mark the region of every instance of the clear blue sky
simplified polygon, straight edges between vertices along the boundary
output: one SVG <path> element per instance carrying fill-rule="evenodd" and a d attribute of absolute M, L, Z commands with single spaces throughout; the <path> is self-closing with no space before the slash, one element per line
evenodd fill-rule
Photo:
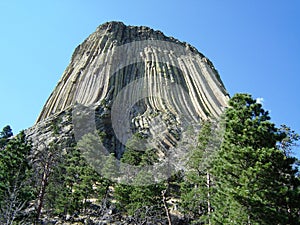
<path fill-rule="evenodd" d="M 145 25 L 163 31 L 166 35 L 175 37 L 193 45 L 210 59 L 218 70 L 227 89 L 231 95 L 238 92 L 251 93 L 254 98 L 264 98 L 264 107 L 271 112 L 272 121 L 279 125 L 285 123 L 300 133 L 300 121 L 299 117 L 300 105 L 300 75 L 299 71 L 300 61 L 300 0 L 294 0 L 281 1 L 275 0 L 189 0 L 183 1 L 153 0 L 149 1 L 137 0 L 120 1 L 106 0 L 81 0 L 23 1 L 9 0 L 0 2 L 0 94 L 1 98 L 0 123 L 1 130 L 7 123 L 11 125 L 15 133 L 33 125 L 46 100 L 49 96 L 68 64 L 73 51 L 97 26 L 107 21 L 117 20 L 129 25 Z"/>

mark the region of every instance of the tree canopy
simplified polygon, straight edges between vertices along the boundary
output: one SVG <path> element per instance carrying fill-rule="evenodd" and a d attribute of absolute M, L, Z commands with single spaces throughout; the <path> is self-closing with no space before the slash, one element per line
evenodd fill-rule
<path fill-rule="evenodd" d="M 212 162 L 210 167 L 193 174 L 199 161 L 203 161 L 202 156 L 205 150 L 209 136 L 202 136 L 205 131 L 200 132 L 199 145 L 190 159 L 187 179 L 190 183 L 189 188 L 182 196 L 183 203 L 195 198 L 199 201 L 182 205 L 190 211 L 196 210 L 197 214 L 192 214 L 192 221 L 198 221 L 202 217 L 209 216 L 209 220 L 199 223 L 203 224 L 271 224 L 291 224 L 299 224 L 300 200 L 300 186 L 296 163 L 297 159 L 285 152 L 298 140 L 298 136 L 287 127 L 278 128 L 272 123 L 268 112 L 248 94 L 237 94 L 230 99 L 228 108 L 225 112 L 225 130 L 222 144 Z"/>
<path fill-rule="evenodd" d="M 169 179 L 156 183 L 153 174 L 142 172 L 127 178 L 132 181 L 132 185 L 121 184 L 108 179 L 117 175 L 119 163 L 113 152 L 105 156 L 96 148 L 99 138 L 97 133 L 85 135 L 81 142 L 65 144 L 54 142 L 44 146 L 43 150 L 32 152 L 32 147 L 26 139 L 24 131 L 14 137 L 10 126 L 6 126 L 0 134 L 0 223 L 13 225 L 15 221 L 21 222 L 24 210 L 28 210 L 31 202 L 36 202 L 35 217 L 31 222 L 39 222 L 43 220 L 43 214 L 64 218 L 68 215 L 74 215 L 89 213 L 87 217 L 93 216 L 106 218 L 109 212 L 116 215 L 122 215 L 126 223 L 173 224 L 249 224 L 257 224 L 298 225 L 300 220 L 300 188 L 299 161 L 292 153 L 296 148 L 299 135 L 286 125 L 278 127 L 272 122 L 269 113 L 250 94 L 236 94 L 230 99 L 228 107 L 220 120 L 212 119 L 201 122 L 197 145 L 189 152 L 185 169 L 174 174 Z M 152 165 L 160 160 L 157 149 L 141 147 L 143 137 L 137 132 L 127 143 L 121 162 L 138 167 Z M 60 126 L 56 125 L 54 135 L 60 134 Z M 96 173 L 97 169 L 101 169 L 102 174 Z M 100 132 L 102 138 L 106 135 Z M 55 136 L 53 140 L 59 139 Z"/>

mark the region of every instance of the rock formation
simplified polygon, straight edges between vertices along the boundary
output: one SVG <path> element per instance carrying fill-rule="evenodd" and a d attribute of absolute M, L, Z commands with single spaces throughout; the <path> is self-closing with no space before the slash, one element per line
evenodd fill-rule
<path fill-rule="evenodd" d="M 115 152 L 119 159 L 124 151 L 124 145 L 133 133 L 139 132 L 145 137 L 154 137 L 158 132 L 155 125 L 162 124 L 165 131 L 164 136 L 159 138 L 156 144 L 158 148 L 167 148 L 175 146 L 180 137 L 184 123 L 197 123 L 201 120 L 217 117 L 222 113 L 223 108 L 227 106 L 228 95 L 218 73 L 211 62 L 193 47 L 186 43 L 181 42 L 171 37 L 166 37 L 162 32 L 151 29 L 147 27 L 127 26 L 120 22 L 109 22 L 100 26 L 81 44 L 75 49 L 69 65 L 64 72 L 56 87 L 47 101 L 34 126 L 27 130 L 27 135 L 36 146 L 40 142 L 49 142 L 52 138 L 53 129 L 48 128 L 53 123 L 59 131 L 59 138 L 65 137 L 67 139 L 73 131 L 74 116 L 71 112 L 75 105 L 82 105 L 93 108 L 96 112 L 95 120 L 97 129 L 107 134 L 105 143 L 110 152 Z"/>
<path fill-rule="evenodd" d="M 81 44 L 74 51 L 70 63 L 43 108 L 37 120 L 35 125 L 25 131 L 27 139 L 31 141 L 33 148 L 31 159 L 41 159 L 41 155 L 45 157 L 46 165 L 56 166 L 56 162 L 49 162 L 57 157 L 64 158 L 65 154 L 71 151 L 75 144 L 80 147 L 80 139 L 85 135 L 90 133 L 102 135 L 101 144 L 108 153 L 114 153 L 117 159 L 121 158 L 125 150 L 126 143 L 136 132 L 144 141 L 136 146 L 137 150 L 149 147 L 154 148 L 157 155 L 162 162 L 169 160 L 166 164 L 159 164 L 151 168 L 156 177 L 167 171 L 169 175 L 169 162 L 173 163 L 176 167 L 182 159 L 180 154 L 172 155 L 172 150 L 176 149 L 183 141 L 183 146 L 191 142 L 197 135 L 187 136 L 185 131 L 200 124 L 201 120 L 213 119 L 221 115 L 227 104 L 229 97 L 217 71 L 209 60 L 190 45 L 179 41 L 171 37 L 167 37 L 161 32 L 145 27 L 127 26 L 120 22 L 109 22 L 102 25 Z M 118 162 L 119 167 L 118 176 L 125 170 L 125 178 L 132 178 L 138 171 L 128 172 L 131 168 Z M 33 165 L 36 171 L 44 171 L 38 161 L 33 160 Z M 59 146 L 59 153 L 53 153 L 49 146 Z M 109 220 L 108 224 L 115 224 Z M 188 148 L 183 149 L 187 152 Z M 88 146 L 83 143 L 84 147 Z M 100 160 L 101 164 L 105 164 Z"/>
<path fill-rule="evenodd" d="M 199 116 L 205 120 L 208 116 L 216 116 L 220 114 L 222 106 L 225 107 L 228 96 L 217 72 L 211 62 L 194 48 L 186 43 L 182 43 L 173 38 L 167 37 L 159 31 L 155 31 L 146 27 L 126 26 L 120 22 L 110 22 L 102 25 L 81 44 L 76 49 L 73 55 L 70 63 L 44 107 L 37 121 L 37 123 L 52 115 L 61 112 L 76 103 L 89 104 L 99 103 L 105 99 L 112 98 L 108 95 L 115 96 L 124 87 L 134 80 L 142 77 L 146 83 L 155 81 L 163 76 L 177 82 L 181 85 L 186 88 L 191 97 L 193 105 L 186 107 L 194 108 Z M 156 102 L 149 100 L 148 104 L 150 108 L 160 110 L 164 108 L 161 102 Z M 154 86 L 152 90 L 147 91 L 157 93 L 148 93 L 157 95 L 164 87 Z M 184 54 L 190 54 L 194 53 L 192 60 Z M 163 62 L 159 63 L 162 59 L 162 57 L 166 57 Z M 136 49 L 125 49 L 133 46 Z M 127 57 L 120 60 L 116 57 Z M 124 52 L 120 52 L 121 46 Z M 161 82 L 153 82 L 159 85 Z M 127 59 L 133 57 L 138 59 Z M 186 48 L 186 52 L 181 51 Z M 122 63 L 121 65 L 115 63 Z"/>

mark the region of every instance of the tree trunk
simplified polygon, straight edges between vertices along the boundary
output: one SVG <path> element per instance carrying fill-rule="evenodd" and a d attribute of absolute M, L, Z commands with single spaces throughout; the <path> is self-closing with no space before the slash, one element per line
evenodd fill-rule
<path fill-rule="evenodd" d="M 167 216 L 168 222 L 169 225 L 172 225 L 171 217 L 168 209 L 166 201 L 166 197 L 165 195 L 167 190 L 163 190 L 162 193 L 162 199 L 165 210 Z"/>
<path fill-rule="evenodd" d="M 44 169 L 43 175 L 41 183 L 41 187 L 38 195 L 37 202 L 37 214 L 36 218 L 37 222 L 37 224 L 40 218 L 43 205 L 44 201 L 45 191 L 46 193 L 46 188 L 48 184 L 48 180 L 49 176 L 50 168 L 49 162 L 46 162 Z"/>

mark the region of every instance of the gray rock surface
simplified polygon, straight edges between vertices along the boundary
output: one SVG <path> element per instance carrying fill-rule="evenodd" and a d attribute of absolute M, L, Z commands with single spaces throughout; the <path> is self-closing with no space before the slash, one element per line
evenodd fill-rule
<path fill-rule="evenodd" d="M 75 49 L 69 65 L 64 72 L 60 80 L 44 106 L 35 124 L 24 132 L 33 145 L 32 158 L 41 153 L 47 153 L 47 147 L 52 143 L 60 144 L 61 150 L 59 154 L 64 155 L 69 147 L 76 145 L 76 133 L 90 131 L 95 126 L 98 132 L 106 133 L 102 144 L 111 152 L 115 152 L 118 159 L 123 155 L 126 141 L 131 138 L 132 134 L 137 132 L 145 138 L 150 140 L 158 155 L 162 160 L 167 154 L 169 148 L 176 147 L 181 138 L 184 143 L 192 142 L 191 138 L 183 134 L 183 129 L 188 129 L 189 125 L 198 124 L 202 120 L 212 119 L 221 115 L 229 100 L 229 96 L 213 64 L 193 47 L 174 38 L 165 36 L 162 32 L 146 27 L 127 26 L 120 22 L 109 22 L 100 26 L 81 44 Z M 112 216 L 109 222 L 97 221 L 100 215 L 104 218 L 108 213 L 101 213 L 94 218 L 94 222 L 84 222 L 88 217 L 75 218 L 74 221 L 88 224 L 136 224 L 129 222 L 130 218 L 118 218 L 114 220 L 123 222 L 115 223 Z M 80 122 L 76 116 L 76 109 L 78 105 L 86 109 L 79 111 L 80 118 L 86 118 L 93 110 L 93 120 L 83 120 L 80 129 L 76 128 Z M 69 224 L 59 222 L 55 224 Z"/>
<path fill-rule="evenodd" d="M 209 116 L 218 116 L 227 103 L 228 95 L 221 81 L 217 72 L 210 61 L 194 48 L 186 43 L 182 43 L 173 38 L 167 37 L 159 31 L 155 31 L 146 27 L 125 26 L 122 22 L 110 22 L 102 25 L 81 44 L 76 49 L 69 64 L 53 92 L 47 101 L 37 121 L 39 122 L 54 114 L 59 113 L 77 102 L 85 105 L 96 104 L 108 99 L 113 100 L 122 89 L 131 82 L 141 77 L 146 84 L 154 83 L 154 86 L 147 86 L 148 96 L 166 96 L 162 80 L 163 76 L 168 81 L 177 83 L 186 88 L 185 90 L 191 97 L 192 105 L 187 105 L 185 110 L 190 111 L 195 110 L 200 117 L 205 119 Z M 157 110 L 165 110 L 169 106 L 165 106 L 160 99 L 155 99 L 151 98 L 147 102 L 147 106 L 152 109 Z M 184 99 L 180 98 L 180 92 L 178 96 L 169 96 L 170 105 L 184 105 Z M 188 57 L 191 53 L 193 57 Z"/>
<path fill-rule="evenodd" d="M 93 106 L 98 113 L 97 129 L 109 133 L 110 138 L 105 142 L 110 143 L 109 150 L 116 152 L 119 158 L 124 150 L 123 146 L 132 133 L 138 132 L 147 137 L 158 136 L 157 124 L 163 126 L 164 135 L 158 138 L 157 144 L 166 147 L 175 146 L 180 136 L 184 123 L 197 123 L 201 120 L 218 117 L 226 106 L 229 97 L 218 73 L 211 62 L 193 47 L 186 43 L 181 42 L 171 37 L 167 37 L 161 32 L 147 27 L 127 26 L 120 22 L 109 22 L 100 26 L 81 44 L 75 49 L 69 65 L 64 72 L 60 80 L 44 106 L 34 126 L 27 131 L 27 135 L 35 143 L 43 141 L 48 142 L 51 138 L 51 131 L 47 125 L 51 124 L 64 112 L 71 111 L 75 104 L 81 104 L 88 107 Z M 71 115 L 70 113 L 66 123 L 60 125 L 60 137 L 69 136 L 73 128 Z"/>

